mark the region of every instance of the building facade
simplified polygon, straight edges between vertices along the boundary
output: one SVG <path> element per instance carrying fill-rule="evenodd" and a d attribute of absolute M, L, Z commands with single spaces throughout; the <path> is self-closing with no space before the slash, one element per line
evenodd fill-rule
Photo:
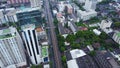
<path fill-rule="evenodd" d="M 95 10 L 96 8 L 97 0 L 86 0 L 85 2 L 84 9 L 89 10 Z"/>
<path fill-rule="evenodd" d="M 5 9 L 0 9 L 0 24 L 8 23 L 9 22 L 13 22 L 13 23 L 18 21 L 17 18 L 16 13 L 16 9 L 14 8 L 9 8 Z"/>
<path fill-rule="evenodd" d="M 87 11 L 77 10 L 77 14 L 80 19 L 84 21 L 91 19 L 93 17 L 97 16 L 97 12 L 96 11 L 92 11 L 91 9 L 91 11 Z"/>
<path fill-rule="evenodd" d="M 41 20 L 42 19 L 41 16 L 41 11 L 39 7 L 35 7 L 37 8 L 29 8 L 23 9 L 19 11 L 16 12 L 17 18 L 20 23 L 20 27 L 22 25 L 28 24 L 32 24 L 33 22 L 36 26 L 40 25 L 38 26 L 42 25 Z"/>
<path fill-rule="evenodd" d="M 30 4 L 32 8 L 35 7 L 40 7 L 41 5 L 41 4 L 40 0 L 30 0 Z"/>
<path fill-rule="evenodd" d="M 120 32 L 115 32 L 117 33 L 114 33 L 113 37 L 112 37 L 115 42 L 119 44 L 120 44 Z"/>
<path fill-rule="evenodd" d="M 41 47 L 38 42 L 37 34 L 35 29 L 35 25 L 33 24 L 29 24 L 25 25 L 21 27 L 23 31 L 22 34 L 23 39 L 25 43 L 26 49 L 30 58 L 30 59 L 32 63 L 32 64 L 36 64 L 36 65 L 42 62 L 41 55 Z"/>
<path fill-rule="evenodd" d="M 18 4 L 30 3 L 29 2 L 29 0 L 7 0 L 7 3 L 11 5 Z"/>
<path fill-rule="evenodd" d="M 5 28 L 0 30 L 0 59 L 2 63 L 4 66 L 5 67 L 15 64 L 17 68 L 18 67 L 21 67 L 26 65 L 26 59 L 24 51 L 23 43 L 21 38 L 17 31 L 14 27 L 8 27 L 10 28 Z"/>

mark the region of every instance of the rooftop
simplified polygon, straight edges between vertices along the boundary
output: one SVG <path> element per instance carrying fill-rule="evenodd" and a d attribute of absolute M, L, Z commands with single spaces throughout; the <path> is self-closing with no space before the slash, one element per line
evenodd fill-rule
<path fill-rule="evenodd" d="M 83 50 L 75 49 L 76 50 L 71 50 L 70 52 L 73 59 L 80 57 L 82 57 L 86 55 L 86 54 Z"/>
<path fill-rule="evenodd" d="M 37 7 L 35 8 L 22 8 L 18 11 L 16 12 L 18 13 L 27 12 L 36 11 L 34 10 L 39 10 L 41 8 Z"/>
<path fill-rule="evenodd" d="M 0 32 L 0 39 L 3 39 L 15 36 L 16 29 L 13 27 L 8 27 L 10 28 L 1 29 Z"/>
<path fill-rule="evenodd" d="M 88 55 L 86 55 L 86 54 L 83 50 L 75 49 L 74 50 L 68 51 L 65 52 L 67 58 L 67 62 L 68 68 L 98 68 L 96 64 L 95 62 L 94 64 L 94 62 L 90 56 Z"/>
<path fill-rule="evenodd" d="M 34 30 L 35 29 L 35 25 L 33 24 L 28 24 L 21 26 L 21 29 L 24 30 L 32 30 L 30 29 Z"/>
<path fill-rule="evenodd" d="M 48 55 L 48 46 L 43 46 L 42 49 L 42 57 L 47 57 Z"/>
<path fill-rule="evenodd" d="M 116 34 L 119 36 L 120 38 L 120 32 Z"/>

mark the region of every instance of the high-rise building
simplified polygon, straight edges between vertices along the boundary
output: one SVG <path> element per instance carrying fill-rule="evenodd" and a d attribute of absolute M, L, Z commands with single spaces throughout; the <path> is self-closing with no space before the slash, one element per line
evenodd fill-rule
<path fill-rule="evenodd" d="M 6 23 L 6 22 L 3 11 L 4 11 L 4 9 L 0 9 L 0 24 L 2 24 Z"/>
<path fill-rule="evenodd" d="M 23 9 L 19 11 L 16 12 L 17 18 L 20 23 L 20 25 L 25 25 L 27 23 L 31 23 L 29 24 L 34 23 L 35 23 L 36 26 L 43 24 L 41 23 L 40 23 L 42 18 L 41 17 L 41 11 L 39 7 L 35 7 L 37 8 L 29 8 Z"/>
<path fill-rule="evenodd" d="M 97 0 L 86 0 L 84 7 L 84 9 L 89 10 L 95 10 L 96 8 Z"/>
<path fill-rule="evenodd" d="M 41 5 L 41 4 L 40 0 L 30 0 L 30 3 L 32 8 L 35 7 L 40 7 Z"/>
<path fill-rule="evenodd" d="M 0 9 L 0 25 L 5 23 L 12 22 L 17 22 L 18 20 L 17 21 L 16 11 L 18 11 L 14 8 L 7 8 L 5 9 Z"/>
<path fill-rule="evenodd" d="M 41 58 L 41 47 L 38 42 L 37 34 L 35 29 L 35 25 L 33 24 L 29 24 L 25 25 L 21 27 L 23 31 L 22 33 L 23 39 L 25 43 L 26 49 L 30 58 L 30 59 L 32 63 L 32 64 L 36 64 L 36 65 L 40 63 L 41 63 L 42 59 Z"/>
<path fill-rule="evenodd" d="M 6 27 L 8 28 L 4 28 L 0 30 L 0 58 L 1 62 L 4 66 L 5 67 L 12 65 L 15 65 L 17 67 L 25 66 L 26 64 L 26 59 L 24 51 L 23 43 L 21 38 L 16 29 L 17 28 L 11 27 Z"/>

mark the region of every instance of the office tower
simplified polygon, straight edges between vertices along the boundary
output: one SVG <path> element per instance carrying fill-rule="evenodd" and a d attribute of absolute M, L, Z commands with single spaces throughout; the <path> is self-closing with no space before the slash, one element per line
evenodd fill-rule
<path fill-rule="evenodd" d="M 40 0 L 30 0 L 30 3 L 32 8 L 35 7 L 40 7 L 41 5 Z"/>
<path fill-rule="evenodd" d="M 96 8 L 97 0 L 86 0 L 85 4 L 84 9 L 89 10 L 95 10 Z"/>
<path fill-rule="evenodd" d="M 29 3 L 29 0 L 7 0 L 7 3 L 10 4 L 14 5 L 15 4 L 20 4 Z"/>
<path fill-rule="evenodd" d="M 35 25 L 41 25 L 40 21 L 41 23 L 41 11 L 39 7 L 35 7 L 37 8 L 29 8 L 23 9 L 19 11 L 16 12 L 17 18 L 17 19 L 20 23 L 20 25 L 25 25 L 27 23 L 35 23 Z"/>
<path fill-rule="evenodd" d="M 2 63 L 4 66 L 5 67 L 12 65 L 15 65 L 17 67 L 21 67 L 26 65 L 26 59 L 24 51 L 24 49 L 23 45 L 22 40 L 16 29 L 17 28 L 11 27 L 6 27 L 8 28 L 4 28 L 0 30 L 0 59 Z"/>
<path fill-rule="evenodd" d="M 22 33 L 23 39 L 25 43 L 26 49 L 30 58 L 30 59 L 32 63 L 32 64 L 36 64 L 36 65 L 40 63 L 42 61 L 41 56 L 41 47 L 38 42 L 37 34 L 35 29 L 35 25 L 33 24 L 28 24 L 23 26 L 20 28 L 24 31 Z"/>

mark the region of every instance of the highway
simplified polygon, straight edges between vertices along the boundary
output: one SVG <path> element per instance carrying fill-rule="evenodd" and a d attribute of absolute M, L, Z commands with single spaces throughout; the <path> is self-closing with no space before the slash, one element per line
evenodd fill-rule
<path fill-rule="evenodd" d="M 47 16 L 47 20 L 48 22 L 47 23 L 50 28 L 49 27 L 51 39 L 53 50 L 54 54 L 53 52 L 54 56 L 55 68 L 62 68 L 61 60 L 60 53 L 59 48 L 58 50 L 58 45 L 55 31 L 55 30 L 56 29 L 51 27 L 55 27 L 53 21 L 52 13 L 50 8 L 49 1 L 48 0 L 44 0 L 45 10 Z"/>

